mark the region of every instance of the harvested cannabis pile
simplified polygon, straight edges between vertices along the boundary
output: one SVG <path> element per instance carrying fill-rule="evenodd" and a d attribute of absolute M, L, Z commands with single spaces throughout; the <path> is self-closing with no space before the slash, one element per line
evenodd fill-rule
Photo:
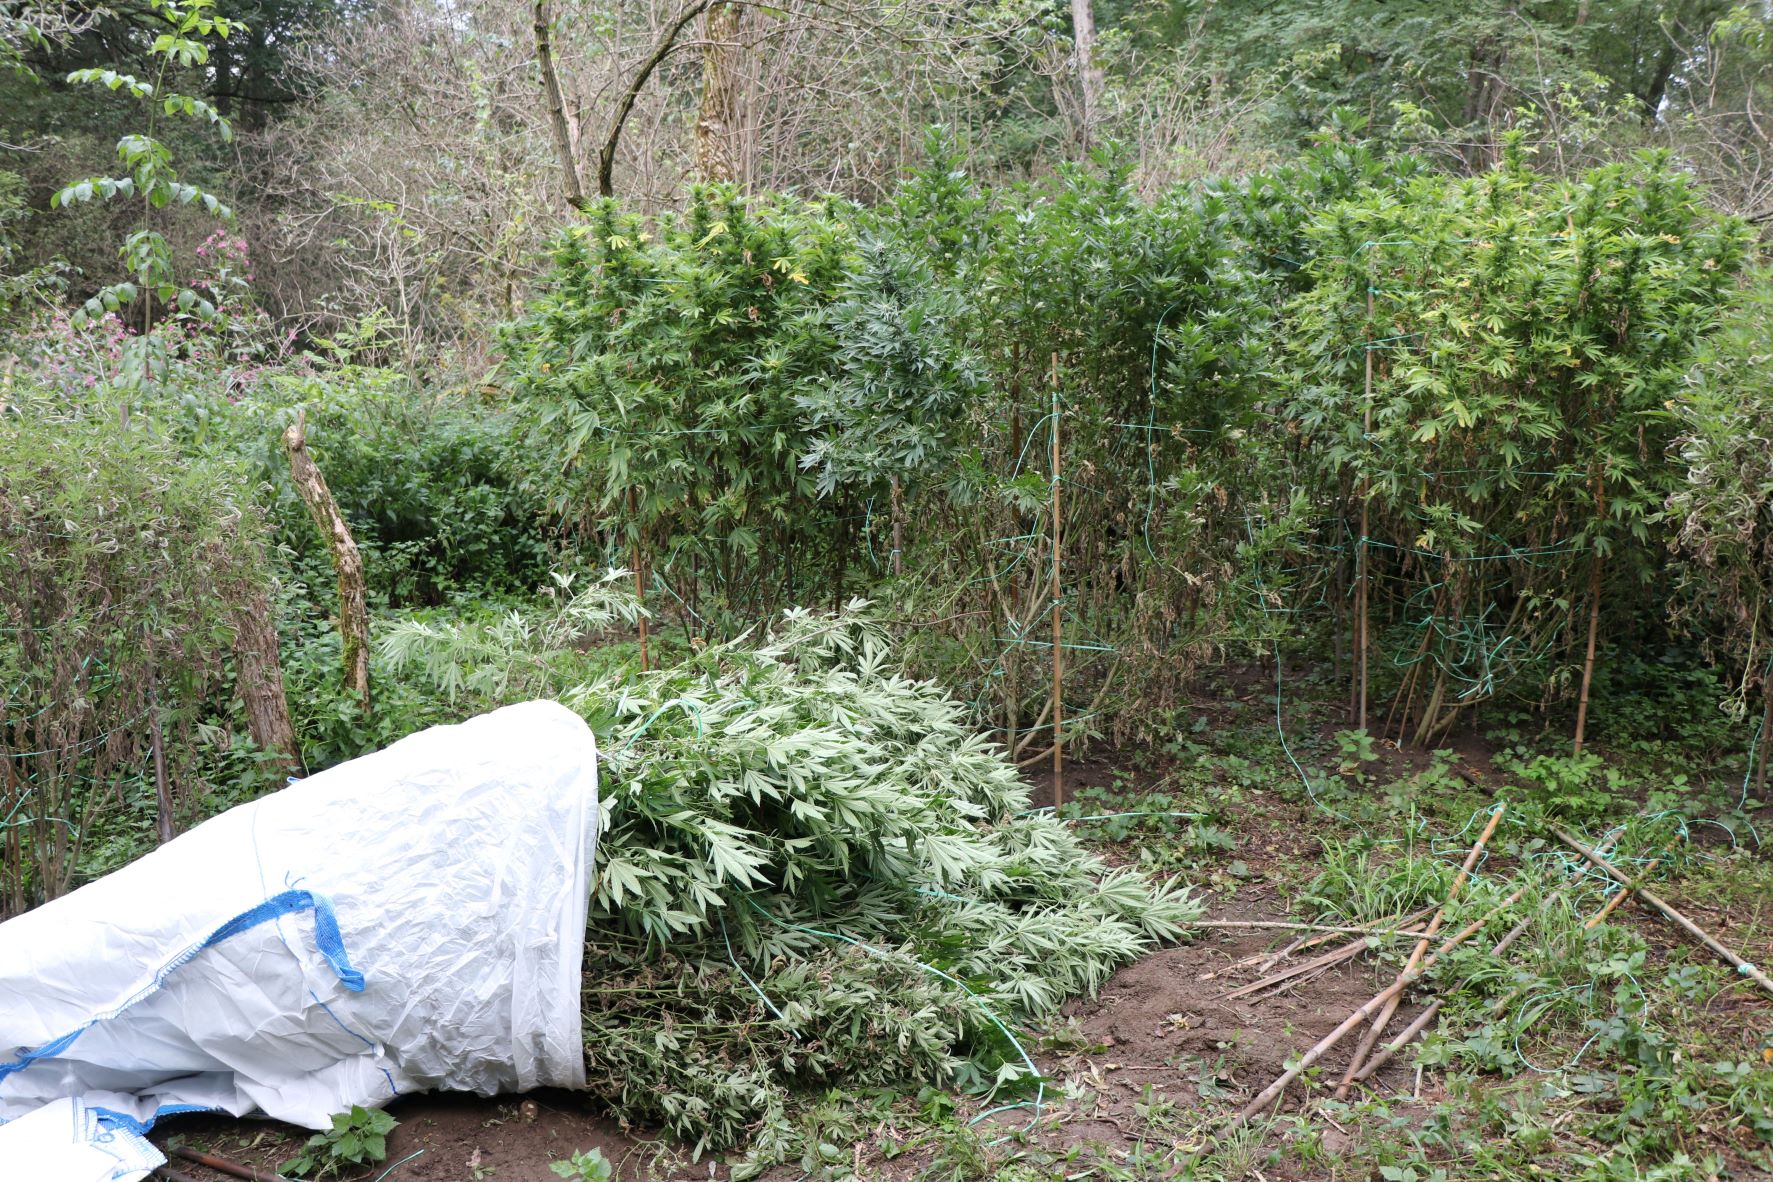
<path fill-rule="evenodd" d="M 965 709 L 933 684 L 903 678 L 884 635 L 854 605 L 839 615 L 788 612 L 771 635 L 709 648 L 662 672 L 590 674 L 597 632 L 640 611 L 614 570 L 544 614 L 447 625 L 407 622 L 383 637 L 384 658 L 421 675 L 453 699 L 464 694 L 488 706 L 525 697 L 555 695 L 585 716 L 598 736 L 604 818 L 588 924 L 583 1013 L 588 1086 L 625 1118 L 663 1127 L 701 1152 L 749 1143 L 738 1177 L 796 1153 L 809 1140 L 800 1124 L 812 1098 L 833 1088 L 958 1087 L 1006 1104 L 1031 1097 L 1037 1082 L 1012 1030 L 1089 990 L 1156 943 L 1179 938 L 1200 910 L 1184 888 L 1109 866 L 1083 848 L 1064 824 L 1034 808 L 1014 768 L 970 727 Z"/>
<path fill-rule="evenodd" d="M 1063 823 L 1033 809 L 1013 767 L 969 728 L 964 709 L 933 685 L 899 676 L 884 636 L 859 617 L 791 613 L 762 644 L 712 648 L 673 670 L 591 684 L 566 695 L 600 734 L 606 819 L 589 921 L 584 1004 L 588 1084 L 625 1115 L 663 1126 L 702 1150 L 750 1139 L 753 1162 L 780 1160 L 798 1146 L 793 1099 L 814 1089 L 933 1083 L 1020 1097 L 1034 1084 L 1008 1027 L 1052 1012 L 1065 997 L 1090 990 L 1154 943 L 1178 938 L 1200 910 L 1182 887 L 1109 866 L 1082 848 Z"/>

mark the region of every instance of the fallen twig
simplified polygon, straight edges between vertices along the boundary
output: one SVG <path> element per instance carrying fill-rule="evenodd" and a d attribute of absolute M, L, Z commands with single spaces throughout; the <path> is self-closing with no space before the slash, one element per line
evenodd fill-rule
<path fill-rule="evenodd" d="M 1641 886 L 1635 886 L 1615 867 L 1596 852 L 1578 841 L 1564 830 L 1553 827 L 1552 832 L 1562 841 L 1625 888 L 1624 893 L 1634 893 L 1692 936 L 1767 992 L 1773 995 L 1773 980 L 1753 964 L 1743 959 L 1665 901 Z"/>
<path fill-rule="evenodd" d="M 182 1147 L 172 1147 L 171 1152 L 177 1156 L 216 1171 L 254 1182 L 289 1182 L 283 1176 L 224 1158 Z"/>
<path fill-rule="evenodd" d="M 1393 929 L 1387 932 L 1368 932 L 1358 939 L 1324 954 L 1221 995 L 1221 1000 L 1234 1000 L 1317 970 L 1329 967 L 1355 956 L 1369 948 L 1369 940 L 1376 935 L 1390 934 L 1421 935 L 1420 929 L 1405 930 Z"/>

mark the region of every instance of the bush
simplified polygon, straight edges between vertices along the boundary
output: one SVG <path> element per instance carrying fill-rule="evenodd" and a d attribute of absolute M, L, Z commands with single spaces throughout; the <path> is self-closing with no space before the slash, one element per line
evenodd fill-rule
<path fill-rule="evenodd" d="M 370 593 L 387 606 L 434 605 L 461 594 L 492 596 L 533 590 L 545 578 L 549 560 L 538 506 L 517 486 L 515 472 L 522 447 L 516 418 L 508 409 L 470 396 L 427 393 L 394 371 L 348 366 L 268 373 L 239 401 L 216 408 L 228 419 L 209 444 L 252 457 L 268 492 L 274 541 L 292 554 L 303 581 L 318 587 L 331 581 L 330 557 L 291 481 L 280 431 L 299 411 L 305 414 L 310 447 L 362 550 Z"/>
<path fill-rule="evenodd" d="M 112 864 L 141 848 L 157 816 L 164 827 L 194 819 L 201 806 L 193 733 L 219 710 L 226 724 L 232 632 L 231 601 L 263 575 L 258 563 L 258 521 L 236 468 L 191 461 L 148 420 L 126 420 L 121 403 L 103 393 L 78 402 L 15 384 L 12 404 L 0 413 L 0 681 L 7 690 L 0 709 L 0 912 L 22 910 L 76 886 L 90 855 Z M 165 763 L 168 798 L 156 805 L 155 738 Z"/>

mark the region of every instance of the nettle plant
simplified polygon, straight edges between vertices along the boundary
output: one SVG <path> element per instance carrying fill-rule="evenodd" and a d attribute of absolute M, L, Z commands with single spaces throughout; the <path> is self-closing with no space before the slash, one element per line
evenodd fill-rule
<path fill-rule="evenodd" d="M 82 69 L 67 75 L 70 84 L 96 86 L 132 97 L 146 105 L 147 119 L 143 130 L 123 136 L 115 148 L 125 170 L 123 175 L 91 177 L 70 183 L 50 199 L 53 207 L 88 201 L 140 201 L 141 223 L 125 238 L 119 253 L 130 278 L 101 288 L 76 311 L 76 323 L 92 321 L 131 304 L 139 308 L 139 324 L 144 330 L 152 325 L 156 305 L 209 321 L 217 315 L 215 303 L 199 288 L 179 283 L 173 248 L 161 228 L 160 212 L 177 205 L 196 206 L 223 221 L 232 221 L 232 210 L 213 194 L 181 179 L 170 149 L 155 135 L 160 119 L 180 116 L 208 122 L 225 141 L 233 136 L 229 121 L 204 100 L 169 89 L 168 81 L 177 71 L 193 71 L 208 63 L 209 49 L 200 38 L 213 36 L 225 39 L 242 26 L 214 12 L 214 0 L 150 0 L 149 8 L 162 24 L 149 50 L 158 65 L 152 82 L 109 68 Z"/>

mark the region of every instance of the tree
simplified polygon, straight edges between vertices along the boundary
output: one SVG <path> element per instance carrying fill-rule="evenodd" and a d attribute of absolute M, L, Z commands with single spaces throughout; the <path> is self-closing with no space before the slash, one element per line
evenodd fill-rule
<path fill-rule="evenodd" d="M 124 93 L 148 105 L 145 130 L 119 139 L 116 152 L 128 172 L 120 177 L 93 177 L 68 184 L 51 201 L 56 206 L 95 200 L 138 199 L 141 203 L 141 221 L 119 249 L 130 278 L 106 287 L 87 300 L 76 316 L 85 322 L 139 301 L 139 325 L 144 331 L 152 325 L 156 303 L 207 319 L 217 314 L 214 303 L 201 291 L 179 285 L 171 245 L 156 224 L 158 212 L 172 205 L 198 205 L 223 221 L 232 220 L 232 211 L 211 193 L 179 179 L 169 147 L 155 136 L 159 117 L 181 115 L 211 123 L 225 140 L 232 137 L 231 125 L 211 103 L 167 88 L 168 77 L 177 69 L 189 70 L 209 62 L 209 49 L 201 38 L 213 36 L 225 41 L 239 26 L 212 12 L 215 0 L 148 0 L 159 23 L 151 54 L 157 72 L 152 83 L 110 68 L 89 68 L 71 72 L 67 81 Z"/>
<path fill-rule="evenodd" d="M 1074 62 L 1080 89 L 1080 139 L 1087 148 L 1100 120 L 1104 83 L 1104 72 L 1096 57 L 1096 23 L 1092 0 L 1071 0 Z"/>
<path fill-rule="evenodd" d="M 697 171 L 704 182 L 732 182 L 740 179 L 741 163 L 738 150 L 743 130 L 742 79 L 742 46 L 738 39 L 744 6 L 730 1 L 711 4 L 704 16 L 704 38 L 702 90 L 695 130 Z"/>
<path fill-rule="evenodd" d="M 565 199 L 568 205 L 577 209 L 584 209 L 585 199 L 577 161 L 578 145 L 576 136 L 567 119 L 559 78 L 555 67 L 552 48 L 552 23 L 548 0 L 535 0 L 533 26 L 534 43 L 548 119 L 548 123 L 563 180 Z"/>

